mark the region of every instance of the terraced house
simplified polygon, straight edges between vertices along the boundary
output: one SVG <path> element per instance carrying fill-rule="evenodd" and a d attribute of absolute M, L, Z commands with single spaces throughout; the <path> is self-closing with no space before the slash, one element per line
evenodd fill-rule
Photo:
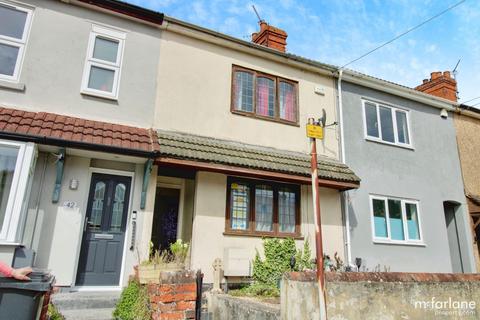
<path fill-rule="evenodd" d="M 362 178 L 362 185 L 359 189 L 346 192 L 345 199 L 348 259 L 352 262 L 359 258 L 364 269 L 382 271 L 413 272 L 475 272 L 470 225 L 463 188 L 462 174 L 457 147 L 455 124 L 453 120 L 457 105 L 456 100 L 457 90 L 455 81 L 449 72 L 435 72 L 415 89 L 402 86 L 357 73 L 347 72 L 341 81 L 342 106 L 345 162 Z"/>

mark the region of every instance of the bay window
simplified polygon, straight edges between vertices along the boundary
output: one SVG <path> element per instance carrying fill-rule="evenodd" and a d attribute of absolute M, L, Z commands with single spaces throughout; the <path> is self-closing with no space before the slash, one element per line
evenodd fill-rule
<path fill-rule="evenodd" d="M 22 62 L 31 22 L 32 10 L 5 2 L 0 2 L 0 79 L 14 82 L 18 81 Z"/>
<path fill-rule="evenodd" d="M 422 243 L 418 201 L 378 196 L 371 196 L 372 226 L 374 241 L 400 243 Z"/>
<path fill-rule="evenodd" d="M 298 124 L 297 89 L 297 83 L 293 81 L 270 75 L 256 71 L 240 67 L 234 66 L 232 80 L 232 105 L 231 109 L 234 113 L 291 124 Z"/>
<path fill-rule="evenodd" d="M 367 139 L 401 146 L 411 147 L 411 142 L 409 128 L 409 122 L 408 111 L 401 109 L 368 101 L 364 101 L 363 106 L 364 115 L 365 133 Z"/>
<path fill-rule="evenodd" d="M 107 98 L 118 99 L 118 90 L 120 78 L 120 73 L 122 65 L 123 50 L 126 34 L 115 30 L 108 29 L 104 27 L 93 25 L 89 40 L 87 55 L 82 83 L 82 93 L 94 95 Z"/>
<path fill-rule="evenodd" d="M 19 241 L 20 231 L 26 212 L 36 155 L 36 150 L 34 145 L 30 143 L 19 143 L 7 141 L 0 141 L 0 242 L 15 242 Z"/>
<path fill-rule="evenodd" d="M 249 180 L 237 178 L 228 178 L 227 197 L 226 228 L 226 233 L 266 236 L 299 236 L 300 232 L 299 210 L 300 196 L 300 186 L 270 182 Z"/>

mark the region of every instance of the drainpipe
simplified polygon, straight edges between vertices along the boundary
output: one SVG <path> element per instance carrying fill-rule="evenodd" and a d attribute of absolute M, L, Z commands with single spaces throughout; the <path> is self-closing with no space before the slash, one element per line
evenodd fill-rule
<path fill-rule="evenodd" d="M 338 111 L 339 115 L 340 137 L 340 161 L 346 165 L 346 162 L 344 136 L 343 107 L 342 92 L 341 80 L 342 82 L 343 69 L 339 68 L 338 71 L 337 92 L 338 96 Z M 350 233 L 350 226 L 348 210 L 348 204 L 346 191 L 341 193 L 342 203 L 343 208 L 342 213 L 344 216 L 345 225 L 344 230 L 347 266 L 351 265 L 351 256 Z"/>

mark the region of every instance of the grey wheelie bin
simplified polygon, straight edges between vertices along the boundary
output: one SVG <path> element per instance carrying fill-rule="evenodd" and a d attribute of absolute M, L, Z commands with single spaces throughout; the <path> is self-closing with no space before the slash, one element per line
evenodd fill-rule
<path fill-rule="evenodd" d="M 48 273 L 44 272 L 36 272 L 34 271 L 28 276 L 32 279 L 29 281 L 21 281 L 10 278 L 0 277 L 0 319 L 5 320 L 34 320 L 39 319 L 42 307 L 44 295 L 52 289 L 54 277 Z"/>

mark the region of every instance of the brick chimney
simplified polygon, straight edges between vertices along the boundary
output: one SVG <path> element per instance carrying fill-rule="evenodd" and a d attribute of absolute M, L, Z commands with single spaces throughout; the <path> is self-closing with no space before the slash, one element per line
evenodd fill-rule
<path fill-rule="evenodd" d="M 286 52 L 286 45 L 287 33 L 281 29 L 271 26 L 264 21 L 260 21 L 260 31 L 252 34 L 252 42 L 283 52 Z"/>
<path fill-rule="evenodd" d="M 450 100 L 456 102 L 457 100 L 457 83 L 455 79 L 451 77 L 450 71 L 442 72 L 431 72 L 431 79 L 424 79 L 422 84 L 414 88 L 419 91 L 439 97 Z"/>

